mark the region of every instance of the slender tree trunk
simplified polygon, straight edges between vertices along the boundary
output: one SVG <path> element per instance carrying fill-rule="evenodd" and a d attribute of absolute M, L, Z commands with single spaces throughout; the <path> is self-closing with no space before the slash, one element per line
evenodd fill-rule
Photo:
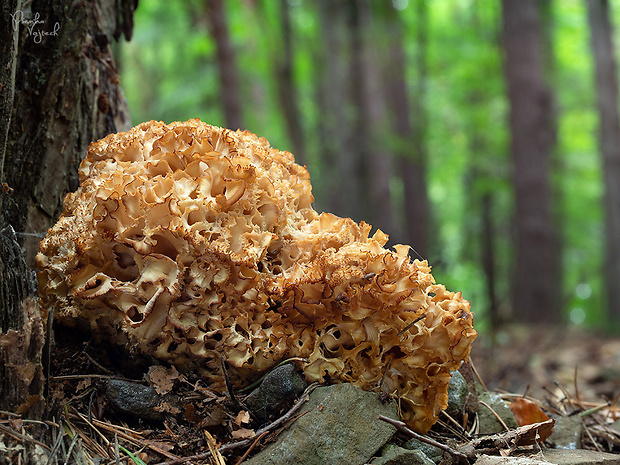
<path fill-rule="evenodd" d="M 426 110 L 424 101 L 425 97 L 427 33 L 427 6 L 423 0 L 417 0 L 417 35 L 415 67 L 416 71 L 413 98 L 410 107 L 406 73 L 407 61 L 403 46 L 404 37 L 402 21 L 393 9 L 389 15 L 386 30 L 390 31 L 389 58 L 387 66 L 386 93 L 388 97 L 392 115 L 392 127 L 398 139 L 396 149 L 404 190 L 404 208 L 405 218 L 404 231 L 401 235 L 403 242 L 412 246 L 421 257 L 427 258 L 429 253 L 428 236 L 430 217 L 430 212 L 426 178 Z M 413 119 L 409 116 L 413 112 Z"/>
<path fill-rule="evenodd" d="M 513 313 L 520 321 L 534 323 L 558 323 L 561 319 L 559 300 L 560 286 L 558 271 L 559 257 L 557 246 L 557 234 L 552 219 L 550 171 L 550 161 L 555 139 L 553 124 L 553 95 L 544 80 L 541 36 L 537 6 L 534 0 L 503 0 L 503 12 L 504 44 L 506 51 L 506 61 L 505 65 L 510 107 L 511 149 L 513 162 L 516 209 L 516 264 L 513 293 Z"/>
<path fill-rule="evenodd" d="M 321 49 L 317 56 L 316 62 L 322 64 L 319 74 L 317 96 L 321 115 L 318 128 L 322 154 L 320 183 L 324 186 L 324 208 L 338 215 L 352 217 L 360 221 L 359 203 L 362 193 L 357 181 L 359 161 L 346 133 L 349 126 L 347 90 L 349 83 L 347 68 L 350 57 L 347 53 L 346 42 L 346 16 L 347 10 L 344 3 L 330 0 L 319 0 L 319 13 L 322 35 Z"/>
<path fill-rule="evenodd" d="M 0 112 L 2 119 L 0 130 L 0 175 L 3 183 L 0 225 L 0 409 L 19 412 L 31 417 L 39 417 L 43 408 L 42 348 L 44 328 L 36 301 L 32 296 L 36 291 L 36 282 L 32 269 L 33 258 L 38 248 L 38 240 L 60 215 L 64 195 L 77 185 L 77 170 L 90 142 L 130 126 L 126 104 L 118 85 L 119 81 L 109 44 L 123 33 L 129 39 L 132 28 L 132 15 L 137 3 L 132 0 L 97 0 L 88 4 L 81 2 L 67 3 L 61 0 L 24 2 L 12 0 L 2 5 L 0 40 L 4 61 L 0 76 Z M 26 248 L 26 260 L 21 248 Z"/>
<path fill-rule="evenodd" d="M 380 66 L 371 21 L 371 13 L 368 3 L 363 0 L 351 0 L 351 19 L 350 23 L 352 60 L 351 77 L 352 101 L 355 107 L 355 121 L 350 141 L 361 157 L 356 178 L 363 196 L 358 201 L 358 217 L 370 222 L 375 226 L 388 233 L 394 230 L 391 198 L 389 184 L 391 176 L 391 159 L 386 147 L 386 118 L 385 97 L 380 84 L 379 70 Z"/>
<path fill-rule="evenodd" d="M 235 50 L 231 41 L 225 15 L 223 0 L 206 0 L 206 8 L 210 30 L 212 36 L 216 44 L 217 53 L 216 51 L 220 82 L 222 103 L 227 127 L 234 130 L 244 128 L 243 124 L 242 109 L 240 95 L 240 90 Z"/>
<path fill-rule="evenodd" d="M 278 93 L 280 104 L 282 108 L 285 121 L 292 144 L 296 162 L 303 165 L 306 161 L 304 135 L 298 104 L 298 100 L 294 78 L 294 74 L 293 49 L 294 41 L 291 24 L 290 11 L 288 0 L 280 0 L 280 14 L 282 34 L 282 46 L 283 48 L 279 54 L 280 58 L 276 60 L 277 64 L 276 74 L 278 85 Z"/>
<path fill-rule="evenodd" d="M 617 67 L 613 45 L 613 31 L 610 16 L 608 0 L 587 0 L 588 13 L 591 37 L 591 45 L 594 56 L 599 116 L 599 148 L 603 161 L 605 193 L 604 197 L 606 218 L 605 225 L 605 265 L 606 307 L 609 320 L 615 324 L 620 324 L 620 295 L 617 290 L 620 279 L 620 119 L 618 109 L 618 88 Z"/>
<path fill-rule="evenodd" d="M 490 192 L 487 192 L 482 195 L 481 203 L 482 213 L 482 236 L 481 259 L 483 269 L 485 277 L 485 285 L 488 302 L 488 312 L 491 329 L 493 336 L 499 328 L 501 323 L 497 299 L 496 280 L 495 227 L 492 214 L 493 206 L 493 198 Z"/>

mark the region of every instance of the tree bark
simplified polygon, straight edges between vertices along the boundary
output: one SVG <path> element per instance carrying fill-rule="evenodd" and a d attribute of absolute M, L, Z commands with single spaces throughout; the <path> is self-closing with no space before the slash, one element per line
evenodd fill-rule
<path fill-rule="evenodd" d="M 427 157 L 426 142 L 426 118 L 425 98 L 427 31 L 427 6 L 424 0 L 417 0 L 417 30 L 414 90 L 410 106 L 407 86 L 406 67 L 407 61 L 403 46 L 404 37 L 402 21 L 391 6 L 392 11 L 389 15 L 386 30 L 390 31 L 389 46 L 389 61 L 387 65 L 386 93 L 391 111 L 393 129 L 398 138 L 395 147 L 395 154 L 398 158 L 401 176 L 403 181 L 405 223 L 401 241 L 410 244 L 421 257 L 427 258 L 429 253 L 428 235 L 430 219 L 430 212 L 426 178 L 426 161 Z"/>
<path fill-rule="evenodd" d="M 357 201 L 358 219 L 364 219 L 389 234 L 394 231 L 392 212 L 392 205 L 389 185 L 391 176 L 391 158 L 386 150 L 387 142 L 385 96 L 381 87 L 379 74 L 380 64 L 377 54 L 371 21 L 371 12 L 368 3 L 363 0 L 351 0 L 350 32 L 351 36 L 351 79 L 352 101 L 355 108 L 355 120 L 350 140 L 351 145 L 360 156 L 360 161 L 355 172 L 361 195 Z"/>
<path fill-rule="evenodd" d="M 553 126 L 553 95 L 544 80 L 541 38 L 538 11 L 534 0 L 503 0 L 503 36 L 506 53 L 505 67 L 510 105 L 511 146 L 516 209 L 516 265 L 513 292 L 513 311 L 516 318 L 523 322 L 536 323 L 557 323 L 561 320 L 560 309 L 559 254 L 557 248 L 557 234 L 552 219 L 552 192 L 550 180 L 550 161 L 555 141 L 555 132 Z"/>
<path fill-rule="evenodd" d="M 316 92 L 320 114 L 318 132 L 321 150 L 321 172 L 317 182 L 323 188 L 318 190 L 325 192 L 324 198 L 319 206 L 337 215 L 361 219 L 359 205 L 361 194 L 356 178 L 359 162 L 354 150 L 350 143 L 347 131 L 350 126 L 350 118 L 348 118 L 349 101 L 347 91 L 349 80 L 346 74 L 350 56 L 347 51 L 346 36 L 346 15 L 348 11 L 344 2 L 335 2 L 331 0 L 320 0 L 319 8 L 322 42 L 315 61 L 320 65 Z"/>
<path fill-rule="evenodd" d="M 1 71 L 0 108 L 3 125 L 0 129 L 0 174 L 3 184 L 0 218 L 0 278 L 2 282 L 0 297 L 0 409 L 14 411 L 37 417 L 42 411 L 42 378 L 41 357 L 43 326 L 35 299 L 29 298 L 37 291 L 32 266 L 40 238 L 59 216 L 65 194 L 78 185 L 77 170 L 90 142 L 130 126 L 126 103 L 118 85 L 119 81 L 109 44 L 124 34 L 129 40 L 133 24 L 132 15 L 137 5 L 135 0 L 98 0 L 90 3 L 76 2 L 67 5 L 63 0 L 24 2 L 12 0 L 2 6 L 0 38 L 4 66 Z"/>
<path fill-rule="evenodd" d="M 298 100 L 294 78 L 294 70 L 293 49 L 294 41 L 291 24 L 290 11 L 288 0 L 280 0 L 280 21 L 282 32 L 282 45 L 283 49 L 279 52 L 279 58 L 276 59 L 276 76 L 278 84 L 278 95 L 284 118 L 292 144 L 296 162 L 302 165 L 306 163 L 304 135 L 298 104 Z"/>
<path fill-rule="evenodd" d="M 617 67 L 613 45 L 613 31 L 610 16 L 608 0 L 587 0 L 591 39 L 591 45 L 594 56 L 597 91 L 597 100 L 599 115 L 599 148 L 603 162 L 605 192 L 604 196 L 605 212 L 605 264 L 606 308 L 609 321 L 620 325 L 620 295 L 617 288 L 620 281 L 620 118 L 618 110 L 618 86 Z"/>
<path fill-rule="evenodd" d="M 234 130 L 244 128 L 243 121 L 239 82 L 236 60 L 235 50 L 231 41 L 225 14 L 223 0 L 206 0 L 207 15 L 211 34 L 216 44 L 216 52 L 220 82 L 221 96 L 225 119 L 227 127 Z"/>

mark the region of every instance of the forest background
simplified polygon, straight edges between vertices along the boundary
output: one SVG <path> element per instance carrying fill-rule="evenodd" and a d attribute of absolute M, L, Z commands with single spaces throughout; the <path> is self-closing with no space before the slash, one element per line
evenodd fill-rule
<path fill-rule="evenodd" d="M 133 39 L 116 45 L 114 50 L 133 124 L 152 119 L 168 122 L 196 117 L 211 124 L 249 130 L 268 139 L 274 147 L 292 152 L 311 174 L 316 209 L 368 222 L 390 235 L 390 243 L 411 244 L 411 256 L 428 258 L 437 281 L 459 290 L 472 302 L 479 330 L 496 329 L 509 322 L 564 323 L 619 330 L 620 326 L 620 190 L 620 128 L 618 116 L 614 23 L 620 24 L 620 13 L 603 0 L 528 1 L 414 0 L 233 0 L 140 0 L 135 16 Z"/>

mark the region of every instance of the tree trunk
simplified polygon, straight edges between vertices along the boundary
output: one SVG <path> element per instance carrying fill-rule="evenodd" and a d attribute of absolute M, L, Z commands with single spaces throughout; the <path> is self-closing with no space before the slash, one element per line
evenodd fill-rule
<path fill-rule="evenodd" d="M 239 84 L 238 73 L 236 63 L 236 56 L 234 48 L 230 38 L 224 10 L 223 0 L 206 0 L 207 15 L 211 34 L 216 44 L 216 51 L 219 74 L 222 103 L 227 127 L 234 130 L 239 129 L 244 129 Z"/>
<path fill-rule="evenodd" d="M 278 84 L 278 95 L 284 118 L 292 144 L 296 162 L 302 165 L 306 163 L 304 135 L 298 104 L 298 99 L 294 79 L 293 47 L 294 41 L 292 34 L 290 11 L 288 0 L 280 0 L 280 9 L 282 36 L 282 45 L 283 49 L 278 53 L 279 57 L 276 61 L 276 76 Z"/>
<path fill-rule="evenodd" d="M 605 251 L 605 265 L 606 307 L 609 320 L 615 324 L 620 324 L 620 295 L 617 288 L 620 281 L 620 119 L 618 109 L 618 89 L 617 66 L 614 55 L 612 26 L 609 15 L 609 5 L 607 0 L 587 0 L 588 13 L 591 37 L 591 45 L 594 56 L 599 116 L 599 149 L 602 154 L 605 191 L 604 199 L 606 216 L 605 227 L 606 246 Z"/>
<path fill-rule="evenodd" d="M 86 153 L 89 143 L 110 133 L 129 128 L 128 110 L 118 84 L 119 80 L 110 51 L 110 43 L 124 33 L 127 38 L 131 37 L 133 11 L 137 5 L 134 0 L 98 0 L 90 4 L 75 2 L 69 6 L 62 0 L 24 2 L 13 0 L 3 5 L 0 32 L 0 45 L 5 62 L 0 73 L 2 87 L 0 101 L 3 125 L 0 129 L 0 163 L 3 186 L 0 216 L 1 245 L 0 252 L 0 278 L 2 282 L 0 297 L 0 409 L 20 412 L 36 417 L 42 412 L 42 382 L 41 353 L 43 338 L 43 326 L 35 299 L 28 298 L 36 289 L 32 266 L 40 238 L 59 216 L 65 194 L 78 185 L 77 168 Z M 26 260 L 17 239 L 26 250 Z"/>
<path fill-rule="evenodd" d="M 544 80 L 541 35 L 537 8 L 534 0 L 503 0 L 503 34 L 506 57 L 505 68 L 510 106 L 511 149 L 513 162 L 516 209 L 516 264 L 513 293 L 513 313 L 520 321 L 532 323 L 558 323 L 561 319 L 559 302 L 560 286 L 558 274 L 559 256 L 557 248 L 557 235 L 552 219 L 550 172 L 550 161 L 555 139 L 553 124 L 553 95 Z"/>
<path fill-rule="evenodd" d="M 411 109 L 409 103 L 409 95 L 407 87 L 406 66 L 407 61 L 403 46 L 403 25 L 399 17 L 390 5 L 391 13 L 388 17 L 389 22 L 385 30 L 390 31 L 389 60 L 387 67 L 386 91 L 392 113 L 392 126 L 397 138 L 395 153 L 399 160 L 400 172 L 403 182 L 405 223 L 401 241 L 411 245 L 420 257 L 428 258 L 429 251 L 428 238 L 430 212 L 426 178 L 426 110 L 424 101 L 425 96 L 427 32 L 427 6 L 424 0 L 417 0 L 417 34 L 414 90 Z M 413 118 L 409 117 L 411 111 Z"/>
<path fill-rule="evenodd" d="M 350 140 L 351 145 L 360 155 L 360 161 L 355 171 L 361 195 L 357 202 L 357 220 L 364 219 L 387 233 L 394 231 L 389 183 L 391 176 L 391 160 L 386 148 L 387 142 L 385 98 L 380 83 L 379 72 L 380 66 L 372 28 L 370 6 L 363 0 L 351 0 L 350 30 L 351 38 L 351 81 L 352 99 L 355 109 L 355 120 Z"/>
<path fill-rule="evenodd" d="M 359 161 L 351 144 L 347 132 L 349 127 L 347 89 L 349 85 L 349 80 L 346 74 L 349 58 L 346 45 L 346 5 L 342 2 L 334 2 L 330 0 L 319 0 L 319 14 L 323 39 L 315 61 L 320 64 L 316 91 L 320 114 L 318 129 L 321 153 L 321 171 L 318 182 L 325 194 L 321 206 L 326 210 L 338 215 L 350 217 L 360 220 L 360 212 L 358 207 L 362 193 L 357 178 Z"/>

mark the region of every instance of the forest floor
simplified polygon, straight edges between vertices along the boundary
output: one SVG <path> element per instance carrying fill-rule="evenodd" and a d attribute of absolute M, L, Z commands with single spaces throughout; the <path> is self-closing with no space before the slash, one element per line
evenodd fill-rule
<path fill-rule="evenodd" d="M 513 327 L 498 332 L 495 336 L 488 334 L 480 335 L 473 345 L 471 357 L 481 377 L 489 389 L 502 390 L 513 393 L 522 394 L 541 399 L 567 392 L 578 399 L 593 402 L 609 402 L 616 405 L 620 396 L 620 335 L 613 336 L 574 328 L 547 328 Z"/>
<path fill-rule="evenodd" d="M 219 455 L 216 449 L 227 450 L 227 459 L 217 463 L 239 463 L 264 435 L 253 439 L 251 426 L 243 424 L 242 413 L 226 393 L 213 393 L 199 379 L 173 371 L 159 370 L 159 379 L 155 381 L 148 360 L 129 360 L 119 348 L 94 346 L 87 339 L 75 338 L 75 333 L 61 330 L 56 335 L 57 344 L 52 358 L 51 411 L 57 412 L 48 423 L 51 427 L 47 447 L 67 458 L 78 443 L 85 457 L 107 457 L 106 463 L 114 463 L 119 456 L 128 457 L 134 450 L 134 459 L 123 462 L 140 464 L 140 457 L 148 463 L 188 463 L 187 456 L 197 455 L 201 458 L 192 463 L 207 463 L 211 454 Z M 620 338 L 571 329 L 527 328 L 508 328 L 495 336 L 481 335 L 474 344 L 472 360 L 481 379 L 490 390 L 527 397 L 542 407 L 553 405 L 565 415 L 574 415 L 595 407 L 601 410 L 586 419 L 594 426 L 589 447 L 616 452 L 620 451 L 620 433 L 612 433 L 611 441 L 596 435 L 597 427 L 620 418 Z M 106 396 L 108 379 L 141 379 L 150 377 L 149 385 L 183 399 L 183 405 L 168 400 L 163 404 L 166 421 L 133 421 L 120 417 L 110 410 Z M 444 427 L 437 425 L 429 433 L 437 439 L 451 441 Z M 273 441 L 283 426 L 279 426 L 265 436 L 264 442 Z M 21 419 L 13 418 L 8 425 L 14 430 L 22 427 Z M 471 419 L 458 419 L 468 430 L 473 426 Z M 281 410 L 282 417 L 286 417 L 290 405 Z"/>

